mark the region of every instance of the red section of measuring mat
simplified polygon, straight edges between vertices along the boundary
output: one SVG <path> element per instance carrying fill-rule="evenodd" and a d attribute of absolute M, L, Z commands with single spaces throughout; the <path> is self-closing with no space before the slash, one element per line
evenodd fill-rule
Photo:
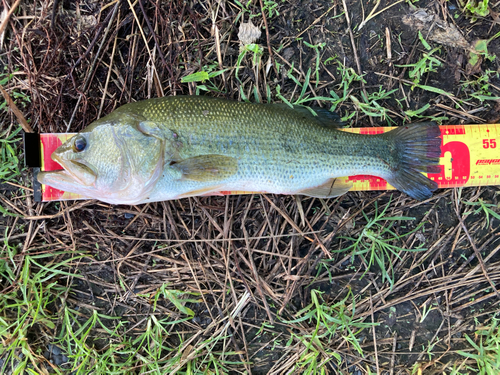
<path fill-rule="evenodd" d="M 357 176 L 352 176 L 348 177 L 348 180 L 354 182 L 352 183 L 357 183 L 368 184 L 366 190 L 386 190 L 388 186 L 388 184 L 386 180 L 382 178 L 374 176 L 368 175 L 355 175 Z"/>
<path fill-rule="evenodd" d="M 371 128 L 359 128 L 359 134 L 365 134 L 372 135 L 381 134 L 388 130 L 383 129 L 385 128 L 379 127 L 375 127 Z"/>
<path fill-rule="evenodd" d="M 463 135 L 466 133 L 465 126 L 463 125 L 442 125 L 444 126 L 440 126 L 441 134 L 444 135 Z"/>
<path fill-rule="evenodd" d="M 40 138 L 42 153 L 42 169 L 45 171 L 51 171 L 63 169 L 61 165 L 51 159 L 51 154 L 63 143 L 56 134 L 41 134 Z M 57 189 L 47 185 L 43 185 L 42 192 L 42 201 L 47 201 L 58 200 L 64 195 L 64 191 Z"/>
<path fill-rule="evenodd" d="M 465 143 L 457 141 L 453 141 L 447 143 L 441 147 L 441 157 L 444 158 L 446 153 L 449 153 L 453 156 L 449 158 L 451 163 L 451 170 L 450 177 L 446 176 L 446 168 L 444 164 L 439 166 L 441 170 L 439 173 L 432 174 L 428 174 L 429 178 L 437 182 L 440 188 L 448 187 L 447 188 L 464 186 L 470 178 L 470 155 L 468 146 Z"/>
<path fill-rule="evenodd" d="M 51 159 L 51 154 L 63 143 L 56 134 L 40 134 L 40 140 L 42 144 L 42 150 L 43 168 L 45 171 L 49 171 L 58 170 L 62 169 L 61 165 Z"/>

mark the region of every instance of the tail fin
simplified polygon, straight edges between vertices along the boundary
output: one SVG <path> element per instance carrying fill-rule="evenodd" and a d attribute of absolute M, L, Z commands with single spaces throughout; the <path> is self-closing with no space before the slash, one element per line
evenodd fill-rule
<path fill-rule="evenodd" d="M 436 173 L 440 171 L 438 165 L 441 152 L 440 148 L 441 140 L 439 137 L 441 133 L 437 124 L 433 122 L 423 123 L 405 125 L 384 134 L 389 139 L 394 141 L 400 161 L 396 168 L 393 171 L 393 176 L 386 180 L 392 185 L 399 190 L 404 192 L 414 199 L 423 200 L 431 197 L 433 191 L 437 190 L 437 184 L 419 172 Z"/>

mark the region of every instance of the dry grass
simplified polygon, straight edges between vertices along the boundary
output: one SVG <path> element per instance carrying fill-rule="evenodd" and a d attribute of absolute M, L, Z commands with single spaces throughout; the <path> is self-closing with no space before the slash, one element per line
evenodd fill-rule
<path fill-rule="evenodd" d="M 494 327 L 488 335 L 488 355 L 499 356 L 493 341 L 500 338 L 494 324 L 500 301 L 496 287 L 500 281 L 499 198 L 497 186 L 438 191 L 432 198 L 420 204 L 399 193 L 375 192 L 351 193 L 333 200 L 264 195 L 194 198 L 136 206 L 113 206 L 95 201 L 33 203 L 29 171 L 13 169 L 11 181 L 0 184 L 2 253 L 0 261 L 0 337 L 5 349 L 0 352 L 0 368 L 6 373 L 22 365 L 38 373 L 230 373 L 382 373 L 393 374 L 472 373 L 479 361 L 457 352 L 477 353 L 464 334 L 479 344 L 481 336 L 474 331 Z M 464 50 L 442 47 L 438 56 L 442 64 L 436 73 L 424 73 L 419 84 L 446 90 L 446 95 L 411 87 L 407 65 L 417 63 L 426 51 L 416 34 L 400 25 L 399 18 L 410 10 L 404 2 L 386 11 L 357 31 L 359 1 L 303 2 L 251 2 L 246 11 L 234 2 L 134 1 L 23 1 L 10 18 L 0 60 L 12 75 L 5 87 L 38 133 L 76 131 L 122 104 L 155 96 L 203 93 L 240 100 L 280 101 L 279 93 L 289 101 L 339 93 L 336 111 L 356 126 L 417 120 L 407 112 L 431 104 L 421 115 L 451 123 L 498 120 L 498 100 L 479 100 L 470 93 L 487 91 L 492 97 L 499 96 L 498 61 L 483 60 L 479 70 L 466 70 L 467 54 Z M 449 22 L 456 22 L 465 36 L 489 38 L 499 30 L 490 15 L 473 24 L 445 1 L 420 1 Z M 236 75 L 239 53 L 238 25 L 267 6 L 265 13 L 252 18 L 255 25 L 269 25 L 259 40 L 258 65 L 248 51 Z M 380 265 L 369 266 L 370 254 L 347 250 L 386 208 L 371 232 L 384 244 L 395 246 Z M 182 83 L 182 78 L 199 71 L 216 72 L 227 69 L 207 82 Z M 11 112 L 1 111 L 0 119 L 6 140 L 17 126 Z M 363 94 L 377 115 L 369 116 L 358 106 Z M 375 100 L 380 86 L 394 94 Z M 499 50 L 498 39 L 489 44 L 490 54 Z M 476 82 L 486 75 L 489 81 L 465 86 L 461 82 Z M 309 104 L 331 105 L 336 99 Z"/>

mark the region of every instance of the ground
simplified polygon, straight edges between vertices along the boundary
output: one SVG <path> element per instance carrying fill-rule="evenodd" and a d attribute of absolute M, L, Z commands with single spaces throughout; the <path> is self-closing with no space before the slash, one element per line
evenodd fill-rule
<path fill-rule="evenodd" d="M 18 119 L 6 104 L 1 107 L 0 230 L 3 236 L 0 260 L 0 367 L 2 373 L 177 373 L 439 374 L 494 373 L 500 364 L 500 331 L 497 324 L 500 272 L 499 188 L 492 186 L 437 190 L 429 200 L 418 202 L 401 193 L 389 191 L 355 192 L 330 200 L 291 196 L 253 195 L 193 198 L 135 206 L 116 206 L 89 200 L 40 203 L 32 201 L 32 172 L 23 167 Z M 0 41 L 0 82 L 36 132 L 76 132 L 124 103 L 165 95 L 200 94 L 239 100 L 299 103 L 336 110 L 348 127 L 397 125 L 430 119 L 445 124 L 496 123 L 500 119 L 499 2 L 428 0 L 413 1 L 295 0 L 228 2 L 62 0 L 18 2 Z M 263 32 L 255 43 L 243 47 L 238 38 L 240 23 L 250 20 Z"/>

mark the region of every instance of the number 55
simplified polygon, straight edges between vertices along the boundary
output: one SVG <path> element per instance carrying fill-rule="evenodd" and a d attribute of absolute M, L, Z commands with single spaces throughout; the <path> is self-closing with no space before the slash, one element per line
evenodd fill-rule
<path fill-rule="evenodd" d="M 490 148 L 496 148 L 496 140 L 494 139 L 483 139 L 483 148 L 487 149 Z"/>

